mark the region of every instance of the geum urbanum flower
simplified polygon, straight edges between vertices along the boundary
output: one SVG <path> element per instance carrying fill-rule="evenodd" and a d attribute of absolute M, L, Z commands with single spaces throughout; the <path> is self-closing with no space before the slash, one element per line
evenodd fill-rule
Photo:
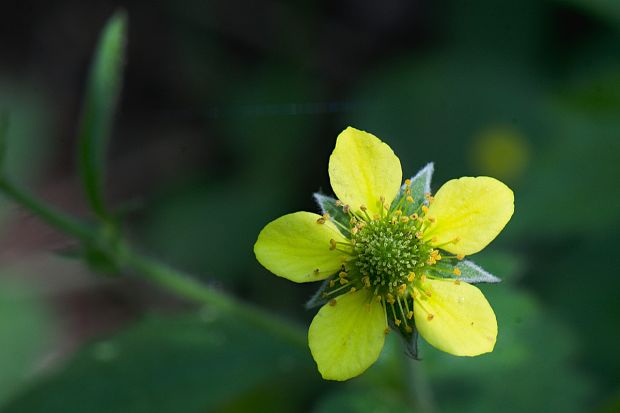
<path fill-rule="evenodd" d="M 309 348 L 324 379 L 345 380 L 360 374 L 376 361 L 383 347 L 386 334 L 392 329 L 405 339 L 409 354 L 416 358 L 418 333 L 434 347 L 456 356 L 474 356 L 492 351 L 496 342 L 497 324 L 494 312 L 480 290 L 471 284 L 477 282 L 496 282 L 500 280 L 463 257 L 480 251 L 496 237 L 512 216 L 514 209 L 514 195 L 506 185 L 491 177 L 465 177 L 448 181 L 432 196 L 430 192 L 432 163 L 402 184 L 401 163 L 389 146 L 371 134 L 349 127 L 339 135 L 329 162 L 329 174 L 333 190 L 339 200 L 319 194 L 314 194 L 324 213 L 297 212 L 283 216 L 270 223 L 261 231 L 254 248 L 258 261 L 274 274 L 296 282 L 326 281 L 309 305 L 324 304 L 311 323 L 308 334 Z"/>

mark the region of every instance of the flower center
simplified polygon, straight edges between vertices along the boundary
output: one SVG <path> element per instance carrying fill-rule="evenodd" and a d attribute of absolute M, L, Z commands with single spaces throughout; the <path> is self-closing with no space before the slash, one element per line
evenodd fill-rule
<path fill-rule="evenodd" d="M 392 292 L 403 284 L 410 284 L 411 275 L 419 271 L 428 260 L 430 255 L 430 248 L 422 243 L 415 235 L 418 230 L 418 222 L 409 219 L 401 221 L 400 217 L 386 216 L 377 220 L 364 221 L 362 227 L 352 238 L 355 258 L 354 263 L 362 277 L 368 277 L 367 281 L 377 294 L 383 296 Z"/>

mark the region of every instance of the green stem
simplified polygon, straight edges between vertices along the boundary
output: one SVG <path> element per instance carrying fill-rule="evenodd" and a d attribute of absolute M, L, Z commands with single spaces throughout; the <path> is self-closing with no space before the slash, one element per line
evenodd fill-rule
<path fill-rule="evenodd" d="M 50 206 L 39 200 L 32 194 L 3 178 L 0 178 L 0 190 L 6 195 L 11 198 L 18 204 L 30 211 L 51 226 L 67 234 L 75 237 L 83 241 L 92 241 L 95 236 L 94 229 L 66 214 Z"/>
<path fill-rule="evenodd" d="M 128 249 L 119 250 L 114 248 L 106 248 L 105 239 L 100 239 L 100 233 L 96 227 L 92 227 L 44 203 L 28 192 L 0 176 L 0 191 L 12 199 L 21 206 L 30 211 L 51 226 L 92 246 L 103 244 L 102 252 L 112 255 L 111 259 L 122 263 L 125 269 L 137 274 L 182 297 L 189 300 L 212 306 L 255 325 L 274 333 L 296 345 L 306 348 L 307 344 L 305 332 L 300 328 L 266 311 L 237 299 L 232 296 L 213 289 L 205 285 L 186 274 L 164 264 L 136 253 Z"/>
<path fill-rule="evenodd" d="M 260 308 L 244 302 L 222 292 L 215 290 L 186 274 L 150 258 L 137 254 L 129 253 L 124 262 L 129 270 L 133 270 L 153 282 L 187 299 L 212 306 L 228 313 L 254 325 L 272 332 L 298 346 L 306 349 L 307 343 L 305 332 L 298 327 Z"/>
<path fill-rule="evenodd" d="M 416 408 L 415 410 L 424 413 L 432 413 L 436 411 L 435 403 L 432 389 L 422 363 L 421 362 L 413 363 L 409 362 L 408 365 L 407 370 L 409 393 Z"/>

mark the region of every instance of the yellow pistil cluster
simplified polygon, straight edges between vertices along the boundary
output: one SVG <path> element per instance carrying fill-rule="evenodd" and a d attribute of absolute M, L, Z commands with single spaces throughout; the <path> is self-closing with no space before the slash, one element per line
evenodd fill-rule
<path fill-rule="evenodd" d="M 427 214 L 434 197 L 428 192 L 423 199 L 416 200 L 411 196 L 410 181 L 406 179 L 403 194 L 395 205 L 387 205 L 384 198 L 380 197 L 376 204 L 381 213 L 370 215 L 366 206 L 360 205 L 358 213 L 353 213 L 353 208 L 340 202 L 336 203 L 349 217 L 349 227 L 336 223 L 349 236 L 347 242 L 337 242 L 332 239 L 329 246 L 330 250 L 337 249 L 346 254 L 347 258 L 337 276 L 329 281 L 329 287 L 324 293 L 325 298 L 348 290 L 369 289 L 376 300 L 382 302 L 393 325 L 406 333 L 412 333 L 413 301 L 421 296 L 416 289 L 423 292 L 426 298 L 432 294 L 423 287 L 427 279 L 440 271 L 459 276 L 461 272 L 451 265 L 443 266 L 436 265 L 444 258 L 438 249 L 432 247 L 423 238 L 424 230 L 436 220 Z M 321 224 L 330 218 L 325 214 L 316 221 Z M 457 256 L 446 257 L 452 260 Z M 417 208 L 412 207 L 418 203 Z"/>

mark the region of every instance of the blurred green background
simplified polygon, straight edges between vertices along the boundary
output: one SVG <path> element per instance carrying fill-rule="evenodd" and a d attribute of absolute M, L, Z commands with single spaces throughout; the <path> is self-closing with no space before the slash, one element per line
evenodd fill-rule
<path fill-rule="evenodd" d="M 125 83 L 109 157 L 107 192 L 115 208 L 124 209 L 126 230 L 143 250 L 203 278 L 206 283 L 268 309 L 306 328 L 315 313 L 302 307 L 317 285 L 297 285 L 271 275 L 255 261 L 251 248 L 261 227 L 282 214 L 298 210 L 316 211 L 311 194 L 320 189 L 331 193 L 326 165 L 338 133 L 349 125 L 372 132 L 391 145 L 401 160 L 405 175 L 412 175 L 428 161 L 435 161 L 434 191 L 447 179 L 467 175 L 491 175 L 508 183 L 516 194 L 516 214 L 496 242 L 473 259 L 505 280 L 500 284 L 481 287 L 497 313 L 500 332 L 495 352 L 473 359 L 455 358 L 422 344 L 420 363 L 408 360 L 393 333 L 378 363 L 362 376 L 345 383 L 321 382 L 307 348 L 298 348 L 212 308 L 197 307 L 134 278 L 97 275 L 80 262 L 60 256 L 74 243 L 4 200 L 0 207 L 0 411 L 9 413 L 52 412 L 499 412 L 620 412 L 620 256 L 613 249 L 620 237 L 620 1 L 606 0 L 443 1 L 410 0 L 319 2 L 266 0 L 113 2 L 65 0 L 45 3 L 27 1 L 3 5 L 0 33 L 0 108 L 10 109 L 9 168 L 11 175 L 54 203 L 82 216 L 88 214 L 76 173 L 76 134 L 86 75 L 99 31 L 118 5 L 128 10 L 130 25 Z"/>

